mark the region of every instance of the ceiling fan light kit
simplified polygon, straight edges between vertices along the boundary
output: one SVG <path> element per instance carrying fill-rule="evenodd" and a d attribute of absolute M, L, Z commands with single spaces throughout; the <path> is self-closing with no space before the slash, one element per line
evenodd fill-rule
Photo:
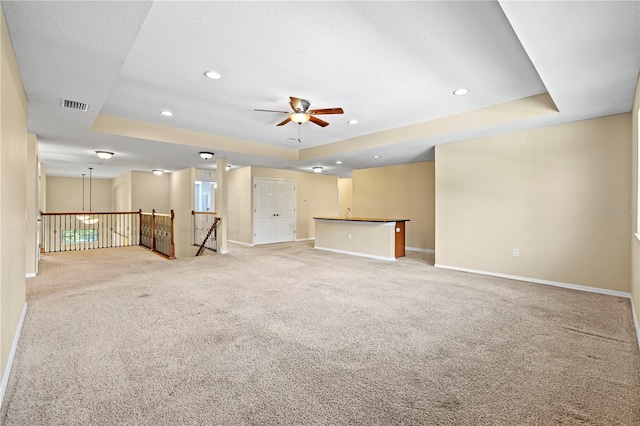
<path fill-rule="evenodd" d="M 103 151 L 95 151 L 95 152 L 100 159 L 102 159 L 106 160 L 111 158 L 114 154 L 113 152 Z"/>
<path fill-rule="evenodd" d="M 298 112 L 296 113 L 292 113 L 289 118 L 293 121 L 299 124 L 305 123 L 305 122 L 309 121 L 310 117 L 310 115 L 306 113 Z"/>
<path fill-rule="evenodd" d="M 199 154 L 202 159 L 207 160 L 213 157 L 214 155 L 214 153 L 208 152 L 200 152 Z"/>
<path fill-rule="evenodd" d="M 344 113 L 343 109 L 339 107 L 319 109 L 309 109 L 310 105 L 310 101 L 303 99 L 294 97 L 290 97 L 290 105 L 293 112 L 269 110 L 255 109 L 255 111 L 282 113 L 290 116 L 276 125 L 278 126 L 282 126 L 292 121 L 298 124 L 302 124 L 308 121 L 325 128 L 329 123 L 316 117 L 316 115 L 341 114 Z"/>

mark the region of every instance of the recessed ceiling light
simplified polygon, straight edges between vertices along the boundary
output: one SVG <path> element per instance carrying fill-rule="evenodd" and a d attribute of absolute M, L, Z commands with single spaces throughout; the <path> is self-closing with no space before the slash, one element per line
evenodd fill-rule
<path fill-rule="evenodd" d="M 380 155 L 373 155 L 372 158 L 376 159 L 380 158 Z"/>
<path fill-rule="evenodd" d="M 342 165 L 342 161 L 338 161 L 340 160 L 336 161 L 336 164 L 340 165 L 341 163 Z"/>
<path fill-rule="evenodd" d="M 156 169 L 152 170 L 153 174 L 158 175 L 158 176 L 163 174 L 165 172 L 161 169 Z"/>
<path fill-rule="evenodd" d="M 106 160 L 111 158 L 114 154 L 113 152 L 103 151 L 95 151 L 95 152 L 100 159 L 104 159 Z"/>
<path fill-rule="evenodd" d="M 461 88 L 454 91 L 453 94 L 457 96 L 464 95 L 470 92 L 469 91 L 469 90 L 465 88 Z"/>
<path fill-rule="evenodd" d="M 220 74 L 217 72 L 210 70 L 205 72 L 204 73 L 204 74 L 207 78 L 217 80 L 222 78 L 221 74 Z"/>
<path fill-rule="evenodd" d="M 214 155 L 214 153 L 208 152 L 200 152 L 199 154 L 202 159 L 207 160 L 213 157 Z"/>
<path fill-rule="evenodd" d="M 356 119 L 351 119 L 353 120 L 349 120 L 348 123 L 349 124 L 353 125 L 358 123 L 358 120 Z"/>
<path fill-rule="evenodd" d="M 319 166 L 316 166 L 311 169 L 315 172 L 313 173 L 321 173 L 323 171 L 323 167 Z"/>
<path fill-rule="evenodd" d="M 169 116 L 167 117 L 173 116 L 173 113 L 172 112 L 167 110 L 163 110 L 162 112 L 161 110 L 161 114 L 164 116 Z"/>

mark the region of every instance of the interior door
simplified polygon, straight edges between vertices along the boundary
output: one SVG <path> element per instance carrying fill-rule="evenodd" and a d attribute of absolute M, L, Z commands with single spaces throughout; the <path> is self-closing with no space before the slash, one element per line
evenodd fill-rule
<path fill-rule="evenodd" d="M 254 178 L 254 244 L 264 244 L 291 241 L 295 241 L 296 214 L 295 211 L 295 182 L 291 181 L 261 178 Z"/>

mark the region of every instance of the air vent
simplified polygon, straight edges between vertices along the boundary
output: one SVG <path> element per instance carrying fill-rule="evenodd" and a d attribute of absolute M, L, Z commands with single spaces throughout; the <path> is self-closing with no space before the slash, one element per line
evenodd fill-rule
<path fill-rule="evenodd" d="M 88 109 L 89 105 L 85 103 L 80 102 L 66 99 L 61 99 L 61 107 L 73 109 L 82 111 L 86 112 Z"/>
<path fill-rule="evenodd" d="M 212 171 L 208 171 L 202 170 L 201 174 L 201 178 L 204 179 L 211 179 L 212 177 Z"/>

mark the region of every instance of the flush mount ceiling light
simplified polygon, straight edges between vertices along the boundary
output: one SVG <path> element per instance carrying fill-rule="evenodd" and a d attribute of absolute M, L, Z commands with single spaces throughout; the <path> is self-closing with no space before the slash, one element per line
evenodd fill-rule
<path fill-rule="evenodd" d="M 324 168 L 320 166 L 316 166 L 311 169 L 315 172 L 313 173 L 322 173 L 323 169 Z"/>
<path fill-rule="evenodd" d="M 305 122 L 309 121 L 310 117 L 310 115 L 306 113 L 298 112 L 294 113 L 292 113 L 289 117 L 291 120 L 299 124 L 305 123 Z"/>
<path fill-rule="evenodd" d="M 156 169 L 152 170 L 153 174 L 158 175 L 158 176 L 163 174 L 165 172 L 161 169 Z"/>
<path fill-rule="evenodd" d="M 465 95 L 470 92 L 468 91 L 470 90 L 463 88 L 459 88 L 452 93 L 457 96 Z"/>
<path fill-rule="evenodd" d="M 230 170 L 232 167 L 232 165 L 231 164 L 227 164 L 226 166 L 226 170 Z"/>
<path fill-rule="evenodd" d="M 207 70 L 209 71 L 204 72 L 205 77 L 209 78 L 210 79 L 217 80 L 222 78 L 221 74 L 212 70 Z"/>
<path fill-rule="evenodd" d="M 174 115 L 173 114 L 172 112 L 167 110 L 160 111 L 161 115 L 169 117 Z"/>
<path fill-rule="evenodd" d="M 103 151 L 95 151 L 95 152 L 101 160 L 102 159 L 106 160 L 111 158 L 114 154 L 113 152 Z"/>
<path fill-rule="evenodd" d="M 348 123 L 349 124 L 354 125 L 358 123 L 358 120 L 356 119 L 351 119 L 353 120 L 349 120 Z"/>
<path fill-rule="evenodd" d="M 207 160 L 213 157 L 214 155 L 214 153 L 208 152 L 200 152 L 199 154 L 202 159 Z"/>

